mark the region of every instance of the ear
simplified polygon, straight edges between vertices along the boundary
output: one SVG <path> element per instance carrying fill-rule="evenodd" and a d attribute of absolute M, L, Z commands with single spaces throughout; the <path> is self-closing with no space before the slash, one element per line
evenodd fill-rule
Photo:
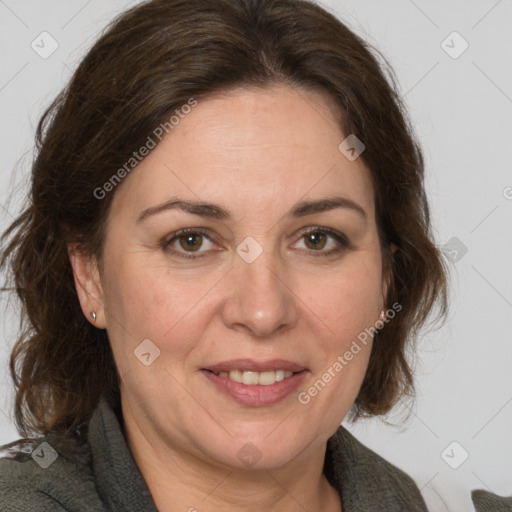
<path fill-rule="evenodd" d="M 84 316 L 96 327 L 101 328 L 106 328 L 104 306 L 104 296 L 97 262 L 95 257 L 86 255 L 82 252 L 74 245 L 68 245 L 68 253 L 74 277 L 75 286 Z M 94 311 L 96 318 L 92 319 Z"/>

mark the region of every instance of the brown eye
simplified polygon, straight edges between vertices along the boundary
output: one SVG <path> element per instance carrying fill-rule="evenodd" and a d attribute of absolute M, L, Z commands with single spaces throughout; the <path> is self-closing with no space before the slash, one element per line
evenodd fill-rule
<path fill-rule="evenodd" d="M 197 228 L 186 228 L 174 233 L 165 239 L 162 244 L 164 251 L 186 258 L 199 258 L 207 255 L 208 251 L 204 246 L 205 243 L 213 244 L 212 240 L 207 231 Z M 328 256 L 337 254 L 350 247 L 350 243 L 343 234 L 333 230 L 325 228 L 314 228 L 302 234 L 300 241 L 304 240 L 305 244 L 305 250 L 314 256 Z"/>
<path fill-rule="evenodd" d="M 318 231 L 314 231 L 304 235 L 307 247 L 315 250 L 324 249 L 327 238 L 326 234 Z"/>
<path fill-rule="evenodd" d="M 205 248 L 204 246 L 206 242 L 213 244 L 209 235 L 201 229 L 197 228 L 187 228 L 174 233 L 165 239 L 162 244 L 164 250 L 185 258 L 197 258 L 205 256 L 207 252 L 208 246 Z"/>
<path fill-rule="evenodd" d="M 347 238 L 343 234 L 333 230 L 325 228 L 314 228 L 304 233 L 303 233 L 300 240 L 304 240 L 306 248 L 313 256 L 328 256 L 340 253 L 343 249 L 347 249 L 351 247 L 350 243 Z M 331 244 L 328 240 L 332 240 Z"/>
<path fill-rule="evenodd" d="M 186 235 L 181 235 L 177 238 L 179 241 L 181 247 L 186 250 L 196 251 L 200 248 L 202 244 L 202 240 L 203 236 L 200 234 L 184 234 Z"/>

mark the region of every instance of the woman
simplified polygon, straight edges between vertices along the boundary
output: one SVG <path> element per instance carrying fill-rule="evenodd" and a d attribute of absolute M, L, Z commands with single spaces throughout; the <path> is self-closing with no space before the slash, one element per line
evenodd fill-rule
<path fill-rule="evenodd" d="M 116 510 L 206 511 L 229 510 L 426 511 L 420 491 L 409 476 L 361 444 L 340 423 L 345 418 L 382 415 L 414 391 L 412 371 L 404 353 L 437 305 L 439 319 L 447 313 L 446 269 L 432 236 L 423 182 L 423 159 L 390 74 L 388 79 L 367 45 L 332 15 L 311 2 L 292 0 L 153 0 L 132 8 L 117 19 L 84 58 L 68 86 L 44 115 L 37 129 L 38 155 L 33 168 L 29 205 L 5 233 L 2 266 L 9 265 L 28 325 L 11 354 L 11 370 L 16 386 L 15 416 L 21 436 L 36 436 L 13 444 L 10 457 L 0 461 L 0 484 L 5 510 Z"/>

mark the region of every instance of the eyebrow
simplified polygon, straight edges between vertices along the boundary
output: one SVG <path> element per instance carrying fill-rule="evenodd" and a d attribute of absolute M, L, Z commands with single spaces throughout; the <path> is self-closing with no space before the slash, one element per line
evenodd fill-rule
<path fill-rule="evenodd" d="M 220 206 L 212 203 L 187 200 L 174 198 L 166 202 L 146 209 L 138 216 L 137 223 L 144 221 L 150 217 L 165 211 L 176 209 L 180 210 L 203 217 L 220 220 L 228 220 L 232 217 L 227 210 Z M 357 203 L 349 198 L 337 196 L 313 200 L 307 200 L 295 204 L 287 215 L 287 217 L 294 217 L 298 218 L 317 213 L 329 211 L 338 208 L 345 208 L 358 213 L 365 220 L 367 220 L 367 215 L 365 210 Z"/>

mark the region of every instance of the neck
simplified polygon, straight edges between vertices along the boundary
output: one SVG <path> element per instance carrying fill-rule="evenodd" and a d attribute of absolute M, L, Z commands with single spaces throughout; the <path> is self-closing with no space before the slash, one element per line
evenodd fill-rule
<path fill-rule="evenodd" d="M 249 512 L 294 512 L 308 510 L 323 510 L 327 512 L 338 512 L 342 510 L 339 494 L 330 484 L 323 473 L 326 444 L 311 447 L 307 454 L 303 454 L 284 466 L 270 470 L 254 470 L 231 468 L 193 455 L 180 447 L 166 444 L 162 447 L 162 441 L 148 436 L 146 429 L 141 429 L 133 418 L 125 416 L 125 434 L 133 457 L 150 491 L 156 506 L 160 512 L 211 512 L 221 510 L 225 512 L 238 512 L 242 510 Z"/>

